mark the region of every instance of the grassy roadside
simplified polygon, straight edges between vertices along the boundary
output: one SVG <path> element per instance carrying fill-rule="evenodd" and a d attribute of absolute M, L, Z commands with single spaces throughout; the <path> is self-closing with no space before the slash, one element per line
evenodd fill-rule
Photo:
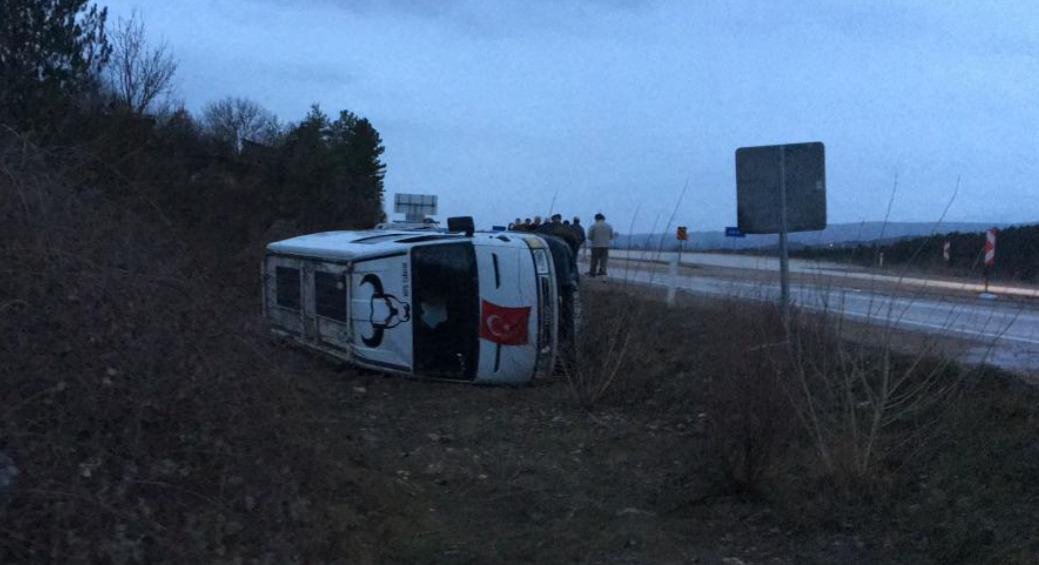
<path fill-rule="evenodd" d="M 786 347 L 772 311 L 736 303 L 692 301 L 670 311 L 651 297 L 619 292 L 588 292 L 584 312 L 590 327 L 579 344 L 588 390 L 560 378 L 517 389 L 472 387 L 390 378 L 332 365 L 271 338 L 258 316 L 255 272 L 259 244 L 235 254 L 200 255 L 221 228 L 178 230 L 89 184 L 70 184 L 58 166 L 21 152 L 0 154 L 9 176 L 0 190 L 0 449 L 21 471 L 0 497 L 0 563 L 518 563 L 1033 563 L 1039 553 L 1036 530 L 1039 392 L 1011 376 L 987 369 L 964 376 L 952 365 L 843 345 L 829 326 L 807 319 L 797 348 Z M 844 427 L 847 410 L 867 417 L 873 404 L 827 396 L 828 376 L 855 367 L 862 386 L 873 387 L 883 365 L 927 391 L 954 378 L 954 391 L 882 428 L 874 455 L 862 458 L 863 437 Z M 792 377 L 807 383 L 827 440 L 820 444 L 805 426 Z M 609 386 L 596 386 L 596 379 L 610 374 Z"/>
<path fill-rule="evenodd" d="M 605 312 L 641 310 L 657 330 L 644 340 L 630 375 L 646 375 L 653 383 L 634 377 L 618 390 L 614 402 L 638 402 L 640 389 L 669 409 L 692 408 L 704 425 L 697 458 L 702 464 L 689 480 L 716 492 L 750 497 L 781 517 L 779 522 L 803 532 L 850 532 L 865 545 L 898 550 L 908 562 L 975 563 L 1031 563 L 1039 556 L 1039 537 L 1028 525 L 1034 521 L 1039 492 L 1026 477 L 1034 474 L 1039 445 L 1033 438 L 1039 424 L 1039 390 L 1016 377 L 988 366 L 970 371 L 929 355 L 932 350 L 921 341 L 909 352 L 906 337 L 898 332 L 868 345 L 834 341 L 834 336 L 848 333 L 848 328 L 819 325 L 810 318 L 802 321 L 806 351 L 790 366 L 784 356 L 765 352 L 783 340 L 769 307 L 694 299 L 669 312 L 650 295 L 640 307 L 638 298 L 607 292 Z M 802 364 L 824 369 L 821 379 L 857 399 L 850 406 L 816 394 L 816 409 L 829 414 L 831 457 L 854 463 L 856 437 L 843 428 L 849 421 L 841 410 L 869 415 L 877 399 L 862 392 L 884 361 L 902 369 L 908 388 L 922 393 L 891 397 L 893 409 L 882 414 L 891 420 L 874 439 L 879 450 L 872 463 L 855 472 L 822 462 L 810 430 L 789 413 L 801 400 L 782 382 Z M 839 381 L 850 365 L 861 373 L 847 392 L 842 390 Z M 827 363 L 840 350 L 841 363 Z M 912 401 L 918 410 L 901 410 Z M 589 311 L 596 309 L 593 292 Z"/>
<path fill-rule="evenodd" d="M 3 446 L 24 471 L 10 497 L 0 505 L 0 548 L 7 562 L 133 562 L 478 563 L 565 562 L 586 563 L 1032 563 L 1039 550 L 1034 530 L 1039 393 L 998 370 L 976 374 L 912 459 L 886 459 L 874 490 L 847 489 L 820 467 L 775 381 L 768 381 L 769 351 L 770 313 L 723 303 L 698 302 L 668 312 L 658 302 L 612 292 L 587 293 L 586 315 L 593 321 L 616 317 L 635 332 L 614 384 L 591 406 L 578 404 L 562 378 L 517 389 L 471 387 L 404 380 L 339 368 L 270 339 L 253 317 L 255 299 L 244 285 L 191 294 L 208 326 L 138 326 L 136 339 L 187 340 L 157 364 L 156 345 L 118 338 L 99 348 L 109 355 L 105 366 L 90 364 L 78 348 L 93 335 L 45 365 L 35 354 L 4 376 L 6 384 L 22 373 L 20 405 L 5 399 Z M 23 310 L 12 327 L 35 336 L 41 347 L 75 333 L 31 327 Z M 46 374 L 79 383 L 59 393 Z M 166 308 L 186 305 L 170 296 L 155 297 Z M 105 386 L 108 364 L 119 369 Z M 95 303 L 81 314 L 94 318 Z"/>

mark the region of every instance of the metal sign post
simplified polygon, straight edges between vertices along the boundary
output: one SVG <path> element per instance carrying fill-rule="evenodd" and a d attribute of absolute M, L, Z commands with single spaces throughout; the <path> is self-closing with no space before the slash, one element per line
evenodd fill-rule
<path fill-rule="evenodd" d="M 778 234 L 779 241 L 778 250 L 780 266 L 780 289 L 779 306 L 784 325 L 789 323 L 791 304 L 789 276 L 789 232 L 823 230 L 826 226 L 825 149 L 821 142 L 738 148 L 736 152 L 737 207 L 738 225 L 735 229 L 727 228 L 726 236 L 738 237 L 745 233 L 756 234 Z"/>
<path fill-rule="evenodd" d="M 789 331 L 789 311 L 790 307 L 789 284 L 789 268 L 787 234 L 787 198 L 786 191 L 785 146 L 779 146 L 779 186 L 780 208 L 779 235 L 780 283 L 780 313 L 782 322 L 785 328 Z"/>

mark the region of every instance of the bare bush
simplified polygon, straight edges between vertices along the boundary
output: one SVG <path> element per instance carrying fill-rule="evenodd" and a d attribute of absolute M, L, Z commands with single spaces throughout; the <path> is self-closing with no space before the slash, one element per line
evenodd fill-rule
<path fill-rule="evenodd" d="M 826 473 L 843 489 L 869 493 L 884 481 L 892 466 L 903 463 L 922 447 L 933 426 L 959 392 L 970 369 L 955 365 L 935 349 L 934 340 L 924 338 L 911 348 L 895 349 L 895 341 L 906 338 L 904 332 L 898 332 L 891 321 L 867 324 L 854 343 L 847 338 L 843 319 L 829 314 L 809 315 L 801 312 L 791 333 L 790 372 L 787 391 L 801 423 Z"/>
<path fill-rule="evenodd" d="M 571 397 L 584 408 L 591 408 L 605 402 L 641 405 L 654 395 L 666 397 L 661 402 L 681 412 L 703 410 L 705 450 L 704 470 L 724 492 L 759 493 L 778 460 L 785 457 L 796 430 L 796 417 L 785 391 L 783 379 L 789 376 L 784 329 L 774 306 L 729 301 L 711 305 L 667 307 L 653 295 L 625 286 L 609 290 L 592 290 L 585 293 L 581 332 L 564 369 Z"/>
<path fill-rule="evenodd" d="M 847 322 L 835 312 L 795 311 L 788 334 L 773 305 L 735 300 L 670 309 L 641 293 L 623 287 L 610 291 L 586 291 L 587 305 L 583 328 L 566 374 L 572 397 L 589 408 L 607 398 L 643 399 L 648 388 L 670 396 L 665 402 L 702 409 L 707 471 L 725 491 L 759 494 L 778 465 L 819 470 L 813 476 L 838 487 L 841 492 L 882 496 L 899 469 L 924 449 L 952 401 L 956 398 L 970 369 L 956 365 L 935 350 L 935 341 L 916 335 L 911 343 L 893 322 Z"/>
<path fill-rule="evenodd" d="M 586 292 L 582 298 L 582 324 L 575 340 L 563 345 L 563 370 L 571 396 L 582 406 L 590 408 L 611 394 L 630 392 L 631 388 L 644 380 L 645 358 L 655 331 L 659 329 L 664 313 L 661 305 L 642 300 L 623 292 Z"/>
<path fill-rule="evenodd" d="M 107 70 L 111 87 L 120 105 L 130 112 L 141 114 L 150 109 L 164 97 L 169 97 L 174 91 L 173 79 L 178 66 L 167 43 L 163 40 L 153 47 L 147 44 L 144 24 L 135 10 L 128 19 L 120 19 L 118 25 L 111 33 L 112 53 Z"/>
<path fill-rule="evenodd" d="M 699 345 L 703 350 L 700 367 L 703 381 L 702 402 L 705 408 L 707 453 L 715 476 L 723 489 L 743 493 L 760 493 L 777 460 L 786 455 L 796 427 L 796 420 L 792 407 L 783 393 L 786 369 L 781 352 L 787 347 L 782 322 L 775 308 L 771 306 L 730 302 L 702 322 L 714 329 L 706 336 L 707 342 Z"/>
<path fill-rule="evenodd" d="M 789 376 L 786 335 L 775 307 L 732 300 L 714 304 L 683 304 L 669 308 L 663 302 L 661 294 L 624 282 L 608 290 L 597 289 L 585 291 L 581 330 L 564 366 L 570 396 L 586 409 L 605 402 L 641 404 L 655 395 L 662 396 L 664 405 L 687 413 L 695 409 L 703 410 L 705 460 L 699 462 L 721 490 L 742 493 L 759 493 L 777 461 L 785 456 L 796 429 L 796 416 L 785 393 L 784 379 Z"/>
<path fill-rule="evenodd" d="M 203 126 L 206 132 L 229 146 L 236 152 L 241 152 L 247 141 L 268 145 L 276 139 L 281 129 L 275 115 L 255 102 L 246 98 L 236 97 L 228 97 L 221 100 L 207 104 L 203 111 Z"/>

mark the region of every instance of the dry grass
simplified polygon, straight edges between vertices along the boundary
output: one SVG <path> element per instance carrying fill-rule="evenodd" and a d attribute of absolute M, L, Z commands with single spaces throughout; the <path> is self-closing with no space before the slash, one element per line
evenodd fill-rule
<path fill-rule="evenodd" d="M 582 297 L 582 323 L 577 339 L 564 345 L 564 373 L 569 390 L 574 400 L 584 408 L 591 408 L 608 398 L 628 391 L 639 373 L 640 353 L 644 350 L 659 326 L 655 316 L 660 314 L 660 309 L 621 293 L 594 292 Z"/>
<path fill-rule="evenodd" d="M 900 335 L 891 323 L 871 323 L 857 329 L 860 341 L 847 340 L 841 318 L 830 312 L 796 314 L 787 334 L 773 305 L 732 300 L 669 309 L 652 300 L 647 300 L 633 287 L 624 287 L 621 292 L 586 292 L 586 324 L 577 347 L 579 363 L 567 373 L 571 394 L 583 407 L 638 401 L 662 389 L 681 397 L 690 407 L 701 406 L 708 458 L 715 462 L 704 470 L 717 477 L 721 490 L 761 494 L 777 467 L 803 467 L 845 496 L 885 498 L 900 467 L 924 449 L 972 371 L 935 354 L 932 340 L 922 340 L 914 351 L 893 347 Z M 862 343 L 862 334 L 872 336 L 870 343 Z M 678 351 L 679 359 L 667 359 Z"/>
<path fill-rule="evenodd" d="M 863 536 L 882 536 L 888 543 L 926 552 L 942 563 L 1030 563 L 1039 553 L 1031 510 L 1036 495 L 1031 485 L 1037 442 L 1028 438 L 1039 424 L 1039 392 L 1019 380 L 984 367 L 963 367 L 937 354 L 933 339 L 909 339 L 888 320 L 851 327 L 834 315 L 799 312 L 787 339 L 774 306 L 744 302 L 708 301 L 689 297 L 672 311 L 662 305 L 663 292 L 621 286 L 620 292 L 586 293 L 590 317 L 608 327 L 631 329 L 628 358 L 612 361 L 619 370 L 591 408 L 608 414 L 617 407 L 660 414 L 661 418 L 689 422 L 694 433 L 674 448 L 687 461 L 688 471 L 672 494 L 694 508 L 733 493 L 763 501 L 797 527 L 813 531 L 830 528 Z M 612 347 L 617 339 L 587 342 L 585 356 L 595 356 L 596 347 Z"/>
<path fill-rule="evenodd" d="M 790 361 L 791 372 L 787 390 L 805 433 L 809 437 L 826 475 L 846 491 L 870 492 L 886 484 L 887 474 L 924 447 L 928 437 L 958 394 L 972 369 L 955 365 L 947 359 L 935 355 L 933 340 L 924 340 L 913 352 L 895 352 L 892 341 L 898 335 L 889 324 L 870 324 L 873 343 L 852 343 L 843 338 L 841 322 L 824 315 L 801 316 L 793 334 Z"/>
<path fill-rule="evenodd" d="M 711 461 L 701 469 L 725 492 L 756 493 L 770 474 L 776 459 L 789 445 L 796 418 L 783 388 L 785 373 L 778 368 L 776 348 L 784 352 L 787 347 L 775 308 L 733 301 L 709 306 L 683 306 L 672 310 L 634 286 L 623 286 L 618 290 L 599 289 L 584 293 L 584 323 L 576 347 L 576 364 L 567 367 L 566 378 L 572 398 L 585 409 L 618 406 L 638 406 L 659 397 L 669 410 L 683 410 L 696 417 L 705 434 L 704 455 Z"/>
<path fill-rule="evenodd" d="M 358 487 L 341 481 L 326 456 L 327 440 L 310 422 L 322 406 L 313 402 L 322 395 L 303 389 L 291 356 L 270 356 L 271 341 L 256 315 L 255 300 L 229 290 L 224 274 L 242 267 L 255 274 L 255 264 L 202 265 L 172 227 L 84 178 L 83 162 L 74 151 L 39 150 L 15 136 L 6 136 L 0 148 L 0 451 L 11 457 L 22 472 L 0 508 L 0 562 L 204 562 L 250 558 L 271 562 L 310 561 L 326 552 L 368 562 L 378 542 L 374 534 L 340 530 L 363 516 Z M 341 521 L 338 531 L 329 531 L 327 523 Z M 337 503 L 323 503 L 335 491 Z"/>

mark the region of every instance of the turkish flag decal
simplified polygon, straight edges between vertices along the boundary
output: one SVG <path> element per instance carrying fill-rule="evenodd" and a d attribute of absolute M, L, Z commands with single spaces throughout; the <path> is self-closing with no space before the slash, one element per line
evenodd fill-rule
<path fill-rule="evenodd" d="M 523 345 L 529 342 L 528 328 L 528 321 L 531 307 L 504 307 L 482 300 L 482 316 L 479 337 L 501 345 Z"/>

